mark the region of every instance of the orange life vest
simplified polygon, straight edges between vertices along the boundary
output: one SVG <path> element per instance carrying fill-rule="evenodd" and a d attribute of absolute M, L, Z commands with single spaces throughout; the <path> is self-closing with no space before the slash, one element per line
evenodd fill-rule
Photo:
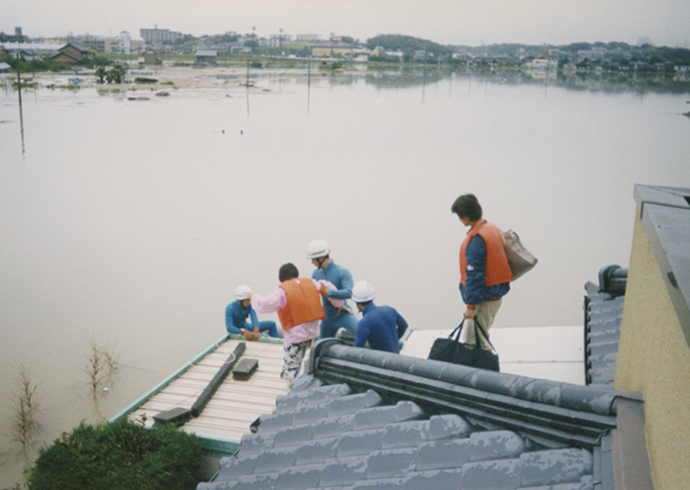
<path fill-rule="evenodd" d="M 461 246 L 460 253 L 460 265 L 461 283 L 465 286 L 467 277 L 466 270 L 467 266 L 466 249 L 470 241 L 474 236 L 479 235 L 483 238 L 486 245 L 487 252 L 485 274 L 485 287 L 506 283 L 512 281 L 513 277 L 505 252 L 503 242 L 501 230 L 495 225 L 484 220 L 482 222 L 478 222 L 473 225 Z"/>
<path fill-rule="evenodd" d="M 325 318 L 325 313 L 321 303 L 319 290 L 315 286 L 312 280 L 307 278 L 295 278 L 282 282 L 280 286 L 287 295 L 287 306 L 277 312 L 283 329 L 287 330 L 297 325 Z"/>

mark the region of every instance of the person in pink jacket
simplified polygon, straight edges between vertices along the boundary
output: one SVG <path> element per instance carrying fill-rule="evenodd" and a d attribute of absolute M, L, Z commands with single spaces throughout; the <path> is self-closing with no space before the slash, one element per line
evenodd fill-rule
<path fill-rule="evenodd" d="M 282 265 L 279 271 L 280 285 L 265 296 L 253 293 L 250 299 L 252 308 L 259 313 L 278 313 L 284 333 L 284 365 L 280 377 L 290 382 L 299 374 L 304 356 L 314 340 L 320 336 L 320 320 L 325 318 L 325 313 L 321 305 L 320 296 L 326 297 L 327 293 L 336 289 L 332 283 L 324 280 L 316 280 L 308 278 L 300 278 L 298 269 L 294 264 L 289 263 Z M 328 298 L 335 308 L 345 308 L 344 300 Z"/>

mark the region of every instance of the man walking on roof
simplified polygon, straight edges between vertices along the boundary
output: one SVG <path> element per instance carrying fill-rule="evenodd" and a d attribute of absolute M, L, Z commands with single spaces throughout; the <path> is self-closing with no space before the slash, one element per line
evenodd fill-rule
<path fill-rule="evenodd" d="M 460 271 L 461 279 L 459 288 L 466 306 L 464 317 L 469 320 L 478 320 L 480 325 L 488 332 L 501 305 L 502 297 L 508 293 L 513 276 L 504 249 L 501 230 L 494 224 L 482 218 L 482 208 L 474 194 L 466 194 L 457 198 L 451 209 L 459 218 L 462 224 L 471 227 L 460 249 Z M 475 345 L 474 328 L 463 328 L 460 341 Z M 493 350 L 484 338 L 480 336 L 480 346 L 487 350 Z"/>
<path fill-rule="evenodd" d="M 284 332 L 284 365 L 280 376 L 290 382 L 299 374 L 302 361 L 313 340 L 318 338 L 320 330 L 320 320 L 324 319 L 326 315 L 320 301 L 320 296 L 325 295 L 327 289 L 334 289 L 334 285 L 327 281 L 319 281 L 307 278 L 300 278 L 298 268 L 293 263 L 285 263 L 279 270 L 280 285 L 266 296 L 251 294 L 251 304 L 258 313 L 270 313 L 277 312 Z M 344 302 L 330 297 L 328 301 L 337 307 L 342 306 Z"/>
<path fill-rule="evenodd" d="M 357 330 L 354 347 L 364 347 L 367 341 L 372 349 L 396 353 L 400 352 L 400 340 L 409 326 L 404 318 L 393 308 L 389 306 L 376 306 L 373 302 L 376 296 L 372 285 L 366 281 L 360 281 L 353 286 L 352 298 L 363 315 L 357 326 Z"/>
<path fill-rule="evenodd" d="M 344 328 L 354 335 L 357 327 L 357 319 L 350 311 L 345 300 L 351 297 L 353 284 L 352 276 L 347 269 L 334 263 L 330 256 L 331 250 L 324 240 L 314 240 L 307 246 L 307 257 L 316 268 L 312 275 L 312 279 L 329 281 L 334 285 L 336 290 L 329 289 L 322 301 L 326 316 L 321 325 L 321 338 L 334 337 L 339 328 Z M 335 307 L 325 298 L 343 300 L 343 307 Z"/>

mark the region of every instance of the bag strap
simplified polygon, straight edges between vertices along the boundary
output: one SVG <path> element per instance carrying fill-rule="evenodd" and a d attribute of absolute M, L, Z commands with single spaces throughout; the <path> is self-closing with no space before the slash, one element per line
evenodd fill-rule
<path fill-rule="evenodd" d="M 477 333 L 477 328 L 479 331 L 484 337 L 488 343 L 492 348 L 495 352 L 497 352 L 495 348 L 489 339 L 488 334 L 481 325 L 475 317 L 474 321 L 475 325 L 475 338 Z M 481 342 L 477 342 L 478 345 Z"/>
<path fill-rule="evenodd" d="M 453 339 L 455 336 L 454 340 L 459 343 L 459 339 L 464 322 L 464 317 L 463 319 L 459 325 L 453 330 L 449 336 L 449 339 Z"/>

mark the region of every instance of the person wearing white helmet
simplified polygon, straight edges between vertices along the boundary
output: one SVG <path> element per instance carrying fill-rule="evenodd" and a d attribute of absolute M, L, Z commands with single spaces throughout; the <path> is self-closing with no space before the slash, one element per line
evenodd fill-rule
<path fill-rule="evenodd" d="M 363 317 L 358 324 L 355 338 L 354 347 L 364 347 L 367 341 L 372 349 L 396 353 L 400 351 L 401 339 L 408 327 L 406 320 L 393 308 L 389 306 L 376 306 L 373 302 L 376 296 L 373 286 L 368 281 L 359 281 L 354 285 L 352 297 Z"/>
<path fill-rule="evenodd" d="M 277 328 L 275 321 L 263 321 L 259 322 L 255 311 L 250 304 L 250 298 L 252 294 L 251 288 L 246 285 L 241 285 L 237 287 L 235 294 L 235 301 L 229 304 L 226 308 L 225 318 L 226 328 L 229 334 L 243 335 L 248 340 L 257 340 L 261 335 L 261 333 L 265 333 L 270 337 L 278 337 Z M 249 317 L 252 323 L 246 322 Z"/>
<path fill-rule="evenodd" d="M 345 302 L 343 307 L 334 307 L 327 299 L 347 300 L 351 297 L 353 284 L 352 276 L 347 269 L 335 263 L 330 257 L 331 249 L 324 240 L 319 239 L 310 242 L 307 248 L 307 257 L 316 268 L 312 275 L 312 279 L 329 281 L 335 286 L 335 290 L 329 289 L 323 300 L 323 306 L 327 317 L 321 323 L 321 338 L 334 337 L 339 329 L 343 328 L 354 335 L 357 327 L 357 320 Z"/>

